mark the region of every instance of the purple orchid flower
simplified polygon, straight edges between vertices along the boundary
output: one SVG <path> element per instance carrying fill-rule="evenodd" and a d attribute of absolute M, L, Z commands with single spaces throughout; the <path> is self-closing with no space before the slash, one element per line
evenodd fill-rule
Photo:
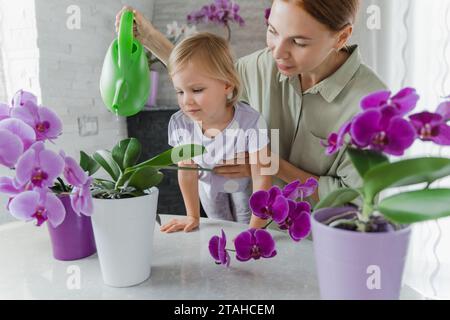
<path fill-rule="evenodd" d="M 18 185 L 16 181 L 13 178 L 9 177 L 0 177 L 0 193 L 3 193 L 10 197 L 15 196 L 25 191 L 31 190 L 30 186 L 22 186 Z"/>
<path fill-rule="evenodd" d="M 23 152 L 23 144 L 19 137 L 18 137 L 9 131 L 8 130 L 0 129 L 0 164 L 5 166 L 9 168 L 13 168 L 16 164 L 19 158 Z"/>
<path fill-rule="evenodd" d="M 36 142 L 36 135 L 34 130 L 27 124 L 23 120 L 13 118 L 5 119 L 0 122 L 0 130 L 7 130 L 14 134 L 21 140 L 23 147 L 23 151 L 28 150 L 31 145 Z"/>
<path fill-rule="evenodd" d="M 242 27 L 245 23 L 244 19 L 239 15 L 240 8 L 238 4 L 232 1 L 228 0 L 215 0 L 212 4 L 204 6 L 198 11 L 194 11 L 187 15 L 187 19 L 188 23 L 195 23 L 195 24 L 207 22 L 212 22 L 212 23 L 224 26 L 228 26 L 230 22 L 236 22 Z"/>
<path fill-rule="evenodd" d="M 393 155 L 403 155 L 404 151 L 413 144 L 415 137 L 415 131 L 412 125 L 400 116 L 396 115 L 396 112 L 393 107 L 387 107 L 380 109 L 370 109 L 355 117 L 350 130 L 352 141 L 360 148 L 368 147 L 375 150 L 384 152 Z"/>
<path fill-rule="evenodd" d="M 393 107 L 397 114 L 401 115 L 405 115 L 410 111 L 414 109 L 419 99 L 415 89 L 407 87 L 401 90 L 395 95 L 391 97 L 391 91 L 378 91 L 368 95 L 361 100 L 361 106 L 363 110 L 376 109 L 387 107 Z"/>
<path fill-rule="evenodd" d="M 328 140 L 325 144 L 322 140 L 321 143 L 322 146 L 327 148 L 326 153 L 327 155 L 331 155 L 337 152 L 344 144 L 345 140 L 344 141 L 345 136 L 350 130 L 352 123 L 352 121 L 348 121 L 339 129 L 338 133 L 332 133 L 328 136 Z"/>
<path fill-rule="evenodd" d="M 48 139 L 49 140 L 56 139 L 62 132 L 62 125 L 61 121 L 57 115 L 51 110 L 45 107 L 39 107 L 31 100 L 26 100 L 22 107 L 17 107 L 12 109 L 11 114 L 12 118 L 17 118 L 22 120 L 33 128 L 36 134 L 36 139 L 40 141 Z"/>
<path fill-rule="evenodd" d="M 280 229 L 284 230 L 288 230 L 291 238 L 295 241 L 299 241 L 304 238 L 308 236 L 311 230 L 311 226 L 310 217 L 311 207 L 308 202 L 296 202 L 292 200 L 288 200 L 289 204 L 289 214 L 285 221 L 279 225 Z"/>
<path fill-rule="evenodd" d="M 268 25 L 268 21 L 270 16 L 271 11 L 271 7 L 267 7 L 269 8 L 265 8 L 264 13 L 264 17 L 267 25 Z"/>
<path fill-rule="evenodd" d="M 59 155 L 49 150 L 45 150 L 43 142 L 39 141 L 32 145 L 19 159 L 17 163 L 16 174 L 16 180 L 21 186 L 30 183 L 35 187 L 41 188 L 51 186 L 56 178 L 62 173 L 64 166 L 64 161 Z"/>
<path fill-rule="evenodd" d="M 450 121 L 450 101 L 448 101 L 441 103 L 438 107 L 436 113 L 440 114 L 443 118 L 444 122 L 446 122 Z"/>
<path fill-rule="evenodd" d="M 217 264 L 221 264 L 227 266 L 225 267 L 229 267 L 230 263 L 230 257 L 226 249 L 226 236 L 222 228 L 221 233 L 221 237 L 217 236 L 214 236 L 210 239 L 209 244 L 209 249 L 211 256 L 215 259 L 216 263 Z"/>
<path fill-rule="evenodd" d="M 250 229 L 239 234 L 234 241 L 236 250 L 236 256 L 237 260 L 242 261 L 247 261 L 252 258 L 256 260 L 262 257 L 265 258 L 269 258 L 274 257 L 277 253 L 275 249 L 275 242 L 270 233 L 265 230 L 261 229 Z"/>
<path fill-rule="evenodd" d="M 411 123 L 414 127 L 419 138 L 424 141 L 432 141 L 439 145 L 450 146 L 450 126 L 446 124 L 450 117 L 450 102 L 444 102 L 438 106 L 436 113 L 427 112 L 423 112 L 415 114 L 409 116 Z"/>
<path fill-rule="evenodd" d="M 300 180 L 296 180 L 285 186 L 282 191 L 283 196 L 288 199 L 296 201 L 299 198 L 303 199 L 310 196 L 314 193 L 318 186 L 318 184 L 317 180 L 313 178 L 309 178 L 303 185 Z"/>
<path fill-rule="evenodd" d="M 93 213 L 93 204 L 91 192 L 90 187 L 92 181 L 92 177 L 88 177 L 84 184 L 80 186 L 74 186 L 74 187 L 70 196 L 71 201 L 71 205 L 74 211 L 79 215 L 91 216 Z"/>
<path fill-rule="evenodd" d="M 69 156 L 66 156 L 64 152 L 60 150 L 60 155 L 64 160 L 65 164 L 64 171 L 64 176 L 69 184 L 79 187 L 83 186 L 86 182 L 88 178 L 88 176 L 76 161 L 76 160 Z"/>
<path fill-rule="evenodd" d="M 25 103 L 29 101 L 36 105 L 37 105 L 37 97 L 33 94 L 29 92 L 22 90 L 18 90 L 15 94 L 12 100 L 11 104 L 13 108 L 20 107 L 24 107 Z"/>
<path fill-rule="evenodd" d="M 255 192 L 250 198 L 249 203 L 252 210 L 255 215 L 260 218 L 265 219 L 272 218 L 275 222 L 280 223 L 285 220 L 288 214 L 289 209 L 287 200 L 282 194 L 282 192 L 279 187 L 273 186 L 268 191 L 262 190 Z"/>
<path fill-rule="evenodd" d="M 10 110 L 11 108 L 6 104 L 0 103 L 0 121 L 4 119 L 6 119 L 10 117 Z"/>
<path fill-rule="evenodd" d="M 9 205 L 9 209 L 11 214 L 18 219 L 29 221 L 33 219 L 37 220 L 37 226 L 41 225 L 48 220 L 53 227 L 56 227 L 62 223 L 65 217 L 66 212 L 64 207 L 59 199 L 54 194 L 43 189 L 39 189 L 31 191 L 25 191 L 13 198 Z"/>

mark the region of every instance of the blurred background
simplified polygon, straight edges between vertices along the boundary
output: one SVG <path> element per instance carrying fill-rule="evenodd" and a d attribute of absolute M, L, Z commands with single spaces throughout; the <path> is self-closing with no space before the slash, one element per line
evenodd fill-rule
<path fill-rule="evenodd" d="M 144 146 L 142 158 L 146 159 L 168 148 L 167 139 L 167 126 L 170 116 L 178 110 L 174 90 L 161 63 L 152 63 L 153 95 L 144 111 L 130 118 L 117 117 L 107 111 L 100 98 L 99 81 L 104 56 L 115 35 L 114 21 L 116 13 L 126 4 L 136 7 L 163 32 L 176 21 L 179 27 L 187 23 L 186 15 L 211 2 L 204 0 L 98 0 L 94 1 L 80 0 L 0 0 L 0 101 L 8 103 L 17 90 L 22 89 L 36 93 L 41 104 L 54 110 L 63 121 L 63 135 L 56 140 L 55 147 L 78 159 L 80 150 L 90 153 L 103 148 L 109 149 L 119 140 L 128 136 L 138 138 Z M 421 97 L 417 110 L 426 109 L 433 111 L 443 98 L 450 95 L 450 0 L 362 0 L 352 42 L 359 44 L 364 62 L 376 71 L 394 93 L 404 86 L 415 86 Z M 429 298 L 450 298 L 450 219 L 443 219 L 438 222 L 427 222 L 414 227 L 408 266 L 405 276 L 405 282 Z M 271 0 L 237 0 L 245 25 L 231 24 L 231 46 L 237 59 L 265 47 L 266 28 L 264 10 L 271 5 Z M 185 214 L 175 172 L 168 172 L 160 188 L 159 213 Z M 418 142 L 406 157 L 421 155 L 437 155 L 450 157 L 450 148 L 441 148 Z M 226 37 L 226 28 L 206 23 L 195 26 L 200 31 L 210 31 Z M 0 224 L 12 221 L 5 208 L 8 198 L 0 195 Z M 0 166 L 0 175 L 9 175 L 9 171 Z M 440 181 L 441 185 L 449 185 L 449 181 Z"/>

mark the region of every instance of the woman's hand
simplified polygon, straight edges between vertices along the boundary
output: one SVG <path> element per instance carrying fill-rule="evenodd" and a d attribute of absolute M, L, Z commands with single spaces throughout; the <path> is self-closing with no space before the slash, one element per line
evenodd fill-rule
<path fill-rule="evenodd" d="M 149 20 L 145 18 L 143 14 L 137 10 L 129 6 L 125 6 L 117 13 L 115 22 L 116 32 L 120 31 L 119 30 L 120 20 L 123 12 L 127 11 L 131 11 L 134 13 L 134 17 L 133 28 L 134 36 L 137 40 L 143 44 L 145 44 L 151 36 L 152 32 L 156 29 L 154 27 Z"/>
<path fill-rule="evenodd" d="M 238 178 L 251 177 L 251 167 L 249 163 L 249 154 L 245 153 L 245 157 L 237 156 L 231 161 L 228 160 L 229 164 L 220 165 L 215 167 L 213 170 L 214 173 L 222 176 L 228 178 Z"/>
<path fill-rule="evenodd" d="M 157 30 L 147 18 L 145 18 L 143 14 L 137 10 L 129 6 L 124 6 L 118 13 L 116 16 L 116 32 L 118 32 L 119 28 L 120 21 L 122 13 L 127 10 L 134 12 L 134 18 L 133 29 L 134 37 L 145 47 L 149 50 L 159 59 L 166 65 L 171 52 L 174 46 L 162 33 Z"/>
<path fill-rule="evenodd" d="M 171 219 L 168 223 L 164 224 L 160 229 L 160 231 L 164 232 L 169 233 L 180 231 L 190 232 L 199 226 L 200 218 L 191 216 L 187 216 L 187 217 Z"/>

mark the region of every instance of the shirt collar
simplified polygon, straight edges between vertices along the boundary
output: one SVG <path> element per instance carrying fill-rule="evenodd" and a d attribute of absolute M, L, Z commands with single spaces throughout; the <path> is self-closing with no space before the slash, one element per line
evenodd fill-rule
<path fill-rule="evenodd" d="M 301 90 L 299 76 L 296 75 L 289 77 L 280 73 L 279 78 L 280 82 L 288 80 L 298 93 L 305 94 L 315 94 L 320 93 L 325 100 L 330 103 L 337 97 L 354 75 L 360 66 L 362 62 L 358 46 L 354 45 L 349 47 L 350 55 L 344 64 L 333 74 L 302 93 Z"/>

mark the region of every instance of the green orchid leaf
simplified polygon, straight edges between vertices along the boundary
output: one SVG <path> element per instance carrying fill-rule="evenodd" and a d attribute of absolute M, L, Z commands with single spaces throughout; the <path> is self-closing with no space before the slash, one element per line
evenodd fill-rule
<path fill-rule="evenodd" d="M 355 189 L 349 188 L 342 188 L 334 191 L 329 194 L 323 199 L 318 202 L 314 208 L 316 210 L 323 208 L 335 207 L 339 207 L 348 203 L 356 199 L 361 195 L 359 191 Z"/>
<path fill-rule="evenodd" d="M 357 170 L 360 176 L 363 178 L 367 171 L 376 166 L 383 163 L 388 163 L 389 159 L 384 155 L 378 152 L 371 150 L 363 150 L 352 148 L 348 148 L 347 152 L 354 166 Z"/>
<path fill-rule="evenodd" d="M 378 210 L 389 219 L 395 222 L 408 224 L 423 221 L 431 220 L 440 218 L 450 216 L 450 189 L 426 189 L 423 190 L 401 193 L 382 200 L 378 207 Z"/>
<path fill-rule="evenodd" d="M 112 151 L 112 156 L 113 158 L 123 171 L 127 168 L 135 165 L 139 158 L 140 157 L 142 148 L 140 142 L 135 138 L 129 138 L 123 140 L 116 144 Z"/>
<path fill-rule="evenodd" d="M 130 170 L 125 172 L 119 177 L 119 178 L 116 183 L 115 188 L 117 189 L 120 187 L 124 186 L 130 178 L 134 173 L 137 170 Z"/>
<path fill-rule="evenodd" d="M 88 173 L 89 176 L 91 176 L 96 172 L 97 172 L 100 167 L 100 166 L 93 158 L 83 151 L 80 151 L 80 166 L 84 171 Z"/>
<path fill-rule="evenodd" d="M 131 176 L 128 182 L 128 186 L 132 186 L 138 190 L 146 190 L 152 187 L 157 185 L 161 182 L 163 178 L 163 174 L 153 167 L 148 166 L 144 166 L 137 169 L 135 171 Z"/>
<path fill-rule="evenodd" d="M 205 146 L 193 144 L 186 144 L 168 150 L 152 158 L 133 167 L 133 169 L 144 166 L 160 167 L 169 166 L 175 164 L 181 161 L 187 160 L 199 155 L 203 154 L 206 150 Z"/>
<path fill-rule="evenodd" d="M 93 155 L 94 160 L 109 174 L 114 181 L 116 181 L 120 178 L 121 170 L 119 166 L 113 158 L 110 151 L 104 150 L 98 150 L 100 151 L 96 151 Z"/>
<path fill-rule="evenodd" d="M 371 169 L 363 176 L 364 184 L 364 194 L 368 202 L 372 202 L 376 195 L 383 190 L 392 187 L 397 187 L 410 185 L 427 182 L 427 183 L 431 183 L 436 180 L 450 175 L 450 159 L 431 157 L 429 158 L 420 158 L 404 160 L 393 163 L 383 163 Z"/>

